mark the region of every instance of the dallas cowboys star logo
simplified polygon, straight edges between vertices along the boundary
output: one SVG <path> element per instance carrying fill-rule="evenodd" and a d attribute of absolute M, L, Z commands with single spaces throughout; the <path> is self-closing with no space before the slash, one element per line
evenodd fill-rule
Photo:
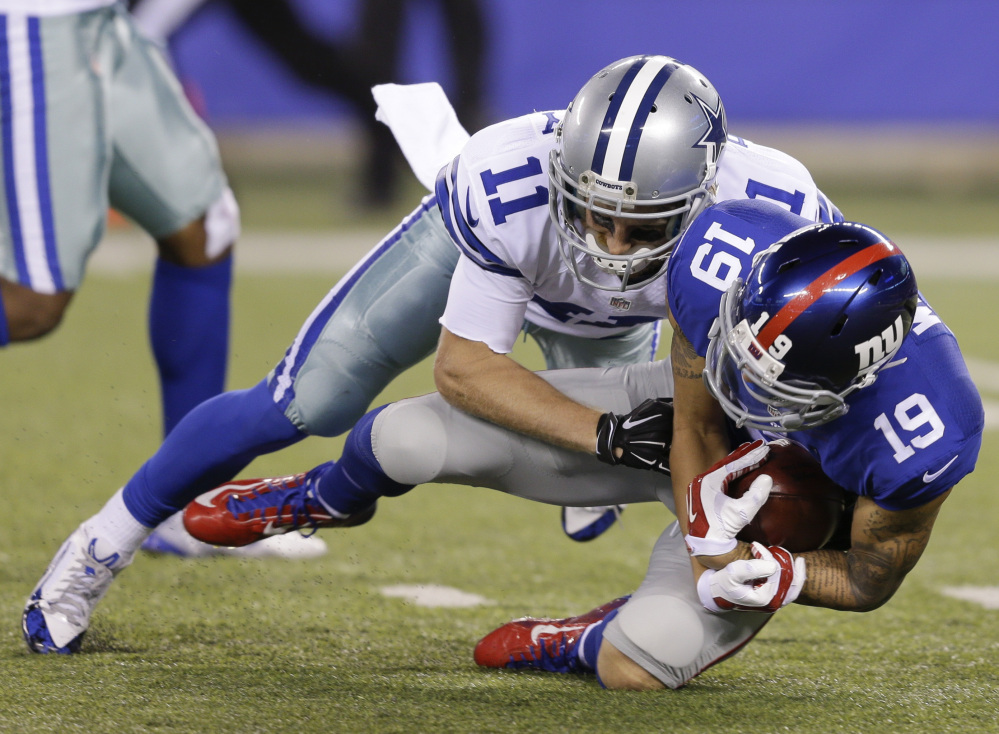
<path fill-rule="evenodd" d="M 717 161 L 723 144 L 726 138 L 726 133 L 724 121 L 724 113 L 720 98 L 714 110 L 698 96 L 692 95 L 708 121 L 709 127 L 702 137 L 693 147 L 706 149 L 709 167 L 714 165 Z"/>

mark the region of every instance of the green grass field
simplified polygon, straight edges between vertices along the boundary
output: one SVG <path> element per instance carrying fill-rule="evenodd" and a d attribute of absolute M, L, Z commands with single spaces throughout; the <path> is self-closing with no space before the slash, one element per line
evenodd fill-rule
<path fill-rule="evenodd" d="M 942 587 L 996 587 L 999 565 L 996 434 L 987 433 L 979 466 L 946 503 L 929 549 L 902 589 L 886 607 L 863 616 L 795 607 L 783 610 L 740 655 L 706 672 L 681 691 L 644 694 L 603 692 L 593 678 L 478 670 L 470 657 L 476 640 L 495 626 L 517 616 L 577 614 L 634 588 L 643 575 L 651 544 L 671 517 L 661 507 L 632 509 L 614 531 L 592 544 L 573 544 L 558 530 L 557 509 L 478 489 L 430 485 L 383 504 L 373 522 L 360 529 L 325 532 L 331 553 L 312 563 L 221 558 L 196 560 L 142 556 L 118 579 L 99 608 L 81 656 L 30 656 L 20 637 L 21 606 L 61 541 L 127 479 L 158 443 L 158 393 L 145 338 L 146 276 L 92 276 L 57 334 L 36 344 L 7 349 L 0 357 L 0 485 L 5 503 L 0 546 L 0 732 L 657 732 L 995 732 L 999 697 L 999 610 L 943 595 Z M 245 275 L 236 280 L 230 387 L 252 386 L 279 359 L 298 326 L 333 281 L 333 275 Z M 923 290 L 957 334 L 968 357 L 999 365 L 999 347 L 993 333 L 995 283 L 980 278 L 944 279 L 918 273 Z M 429 608 L 382 594 L 384 586 L 442 584 L 486 597 L 492 603 L 468 608 Z M 340 441 L 314 439 L 253 463 L 246 475 L 298 472 L 339 453 Z M 432 390 L 428 364 L 412 369 L 385 393 L 383 401 Z M 900 205 L 884 203 L 887 218 L 906 220 Z M 527 344 L 520 358 L 537 367 L 537 356 Z M 970 234 L 995 233 L 988 221 Z M 920 209 L 914 216 L 947 228 Z M 856 199 L 876 214 L 878 202 Z"/>

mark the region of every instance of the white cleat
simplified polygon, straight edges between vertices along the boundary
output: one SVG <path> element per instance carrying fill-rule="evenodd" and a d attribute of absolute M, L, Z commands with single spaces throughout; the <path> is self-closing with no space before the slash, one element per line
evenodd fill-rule
<path fill-rule="evenodd" d="M 600 536 L 605 532 L 618 520 L 627 505 L 613 505 L 611 506 L 581 507 L 563 507 L 561 515 L 562 526 L 566 535 L 573 540 L 580 542 L 588 541 Z"/>
<path fill-rule="evenodd" d="M 133 553 L 121 553 L 108 546 L 107 542 L 91 535 L 85 522 L 63 543 L 26 605 L 22 615 L 22 632 L 31 652 L 70 654 L 78 651 L 83 637 L 88 628 L 93 610 L 106 593 L 115 575 L 131 563 Z"/>

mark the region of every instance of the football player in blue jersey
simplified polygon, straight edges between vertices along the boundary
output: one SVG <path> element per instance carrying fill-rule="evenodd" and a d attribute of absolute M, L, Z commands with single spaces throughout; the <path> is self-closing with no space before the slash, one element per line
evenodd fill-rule
<path fill-rule="evenodd" d="M 689 230 L 670 261 L 668 279 L 673 341 L 671 349 L 674 421 L 670 461 L 677 519 L 656 544 L 646 579 L 635 594 L 568 620 L 520 620 L 503 625 L 478 643 L 475 656 L 480 665 L 557 671 L 596 670 L 606 688 L 643 689 L 675 688 L 742 647 L 778 609 L 792 602 L 841 610 L 868 611 L 888 602 L 923 553 L 942 503 L 960 480 L 974 469 L 981 444 L 985 414 L 954 337 L 917 290 L 914 274 L 898 247 L 875 229 L 852 223 L 803 226 L 803 221 L 762 203 L 726 202 L 716 206 Z M 769 478 L 758 478 L 740 501 L 725 497 L 722 483 L 765 462 L 767 440 L 784 436 L 802 445 L 818 459 L 825 473 L 855 497 L 847 548 L 791 554 L 786 549 L 739 542 L 735 536 L 753 518 L 769 492 Z M 732 452 L 733 436 L 748 439 Z"/>
<path fill-rule="evenodd" d="M 694 68 L 664 56 L 638 56 L 618 61 L 591 78 L 566 111 L 532 113 L 481 130 L 441 172 L 433 193 L 341 281 L 315 309 L 276 368 L 254 388 L 223 394 L 196 407 L 170 434 L 156 453 L 99 512 L 73 532 L 29 600 L 29 646 L 38 652 L 76 650 L 93 609 L 115 574 L 131 562 L 134 550 L 158 523 L 199 495 L 233 477 L 257 456 L 295 443 L 310 435 L 333 436 L 351 429 L 386 383 L 439 346 L 434 374 L 448 410 L 462 409 L 502 433 L 511 430 L 589 460 L 642 465 L 641 451 L 617 452 L 631 431 L 605 416 L 635 407 L 619 390 L 608 407 L 597 410 L 563 378 L 540 378 L 507 356 L 523 329 L 537 339 L 550 369 L 646 364 L 644 380 L 667 390 L 661 375 L 648 368 L 656 346 L 658 320 L 666 316 L 665 262 L 680 235 L 712 200 L 766 198 L 811 221 L 836 216 L 801 163 L 780 152 L 726 135 L 724 108 L 714 87 Z M 331 511 L 328 523 L 358 525 L 374 512 L 363 491 L 347 509 Z M 669 425 L 670 405 L 661 401 L 647 405 L 649 424 Z M 443 444 L 426 453 L 417 469 L 426 473 Z M 319 517 L 312 481 L 302 495 Z M 570 494 L 565 504 L 606 506 Z M 400 492 L 407 478 L 383 487 L 385 493 Z M 267 530 L 275 534 L 291 528 L 291 519 Z"/>

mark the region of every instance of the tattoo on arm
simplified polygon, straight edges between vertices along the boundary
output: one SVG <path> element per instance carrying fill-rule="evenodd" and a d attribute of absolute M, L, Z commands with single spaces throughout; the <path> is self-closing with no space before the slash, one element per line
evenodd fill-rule
<path fill-rule="evenodd" d="M 808 576 L 801 603 L 846 610 L 865 611 L 875 609 L 888 601 L 917 562 L 927 545 L 934 522 L 945 495 L 923 506 L 905 511 L 888 511 L 876 506 L 872 501 L 863 498 L 864 511 L 855 515 L 851 549 L 845 552 L 821 551 L 806 554 Z"/>
<path fill-rule="evenodd" d="M 698 355 L 690 341 L 679 330 L 675 330 L 671 348 L 671 358 L 674 377 L 701 380 L 702 376 L 701 366 L 702 358 Z"/>

